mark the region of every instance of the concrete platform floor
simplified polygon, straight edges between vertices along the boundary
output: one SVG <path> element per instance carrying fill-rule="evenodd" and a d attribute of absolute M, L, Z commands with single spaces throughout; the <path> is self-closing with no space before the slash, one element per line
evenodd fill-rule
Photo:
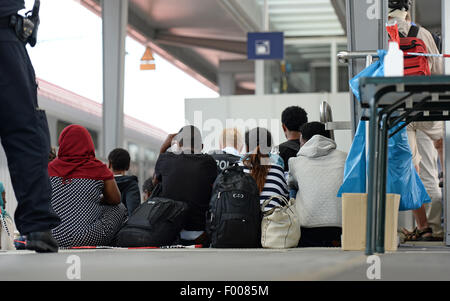
<path fill-rule="evenodd" d="M 275 250 L 259 249 L 171 249 L 137 250 L 63 250 L 54 254 L 39 254 L 29 251 L 18 251 L 0 252 L 0 280 L 69 280 L 68 275 L 79 275 L 82 280 L 124 280 L 175 281 L 287 281 L 310 280 L 347 280 L 358 281 L 367 280 L 367 270 L 371 265 L 366 262 L 367 258 L 363 252 L 345 251 L 329 248 L 308 248 L 304 249 Z M 440 244 L 401 245 L 397 252 L 379 255 L 381 280 L 423 280 L 427 281 L 450 280 L 450 248 Z M 79 258 L 79 274 L 74 273 L 74 263 Z"/>

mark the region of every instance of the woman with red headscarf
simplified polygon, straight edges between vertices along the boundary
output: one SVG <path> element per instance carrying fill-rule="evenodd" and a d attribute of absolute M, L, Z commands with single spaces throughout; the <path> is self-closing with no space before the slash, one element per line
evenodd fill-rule
<path fill-rule="evenodd" d="M 52 187 L 52 205 L 54 210 L 59 216 L 62 221 L 60 225 L 52 230 L 53 235 L 58 242 L 60 247 L 91 246 L 103 246 L 111 244 L 114 237 L 120 228 L 126 216 L 126 209 L 120 201 L 120 194 L 112 173 L 105 164 L 96 159 L 94 145 L 90 134 L 84 127 L 77 125 L 70 125 L 63 130 L 59 139 L 59 149 L 57 158 L 48 164 L 48 169 Z"/>

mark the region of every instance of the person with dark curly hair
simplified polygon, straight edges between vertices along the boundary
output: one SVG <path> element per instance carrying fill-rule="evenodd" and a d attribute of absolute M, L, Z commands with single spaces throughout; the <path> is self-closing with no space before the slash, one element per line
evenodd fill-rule
<path fill-rule="evenodd" d="M 121 193 L 121 201 L 128 210 L 129 217 L 140 204 L 141 200 L 140 192 L 138 184 L 138 178 L 133 175 L 127 175 L 128 170 L 130 169 L 130 165 L 131 159 L 128 151 L 121 148 L 117 148 L 109 153 L 108 158 L 108 168 L 114 173 L 114 178 Z"/>
<path fill-rule="evenodd" d="M 283 143 L 278 146 L 279 154 L 284 161 L 284 170 L 288 172 L 288 162 L 289 158 L 296 156 L 300 148 L 300 127 L 308 122 L 307 112 L 302 108 L 298 106 L 291 106 L 282 111 L 282 125 L 287 141 Z"/>

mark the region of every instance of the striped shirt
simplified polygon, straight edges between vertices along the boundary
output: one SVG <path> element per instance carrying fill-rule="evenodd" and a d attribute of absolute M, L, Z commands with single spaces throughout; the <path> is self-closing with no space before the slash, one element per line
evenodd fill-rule
<path fill-rule="evenodd" d="M 263 202 L 273 196 L 277 196 L 280 195 L 288 198 L 289 195 L 286 180 L 284 176 L 284 171 L 283 167 L 272 163 L 271 168 L 270 168 L 262 191 L 260 195 L 260 203 L 262 206 Z M 277 201 L 277 199 L 272 199 L 269 203 L 264 209 L 264 211 L 267 211 L 274 207 L 284 206 L 284 204 Z M 243 167 L 244 172 L 251 173 L 251 169 L 243 164 L 243 162 L 239 162 L 239 166 Z"/>

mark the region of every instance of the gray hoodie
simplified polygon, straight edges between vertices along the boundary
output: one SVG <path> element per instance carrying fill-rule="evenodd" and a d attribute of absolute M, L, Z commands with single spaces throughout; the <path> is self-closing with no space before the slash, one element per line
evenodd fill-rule
<path fill-rule="evenodd" d="M 306 143 L 303 146 L 298 152 L 297 156 L 302 156 L 312 158 L 316 158 L 325 156 L 329 154 L 336 149 L 336 143 L 332 140 L 323 136 L 319 135 L 315 135 Z"/>
<path fill-rule="evenodd" d="M 298 190 L 296 198 L 296 205 L 297 211 L 300 221 L 302 227 L 341 227 L 342 223 L 341 213 L 342 207 L 340 198 L 336 197 L 338 191 L 343 182 L 344 168 L 347 154 L 336 149 L 336 143 L 332 140 L 322 136 L 316 135 L 303 145 L 296 157 L 289 160 L 289 179 L 288 184 L 290 188 Z"/>

